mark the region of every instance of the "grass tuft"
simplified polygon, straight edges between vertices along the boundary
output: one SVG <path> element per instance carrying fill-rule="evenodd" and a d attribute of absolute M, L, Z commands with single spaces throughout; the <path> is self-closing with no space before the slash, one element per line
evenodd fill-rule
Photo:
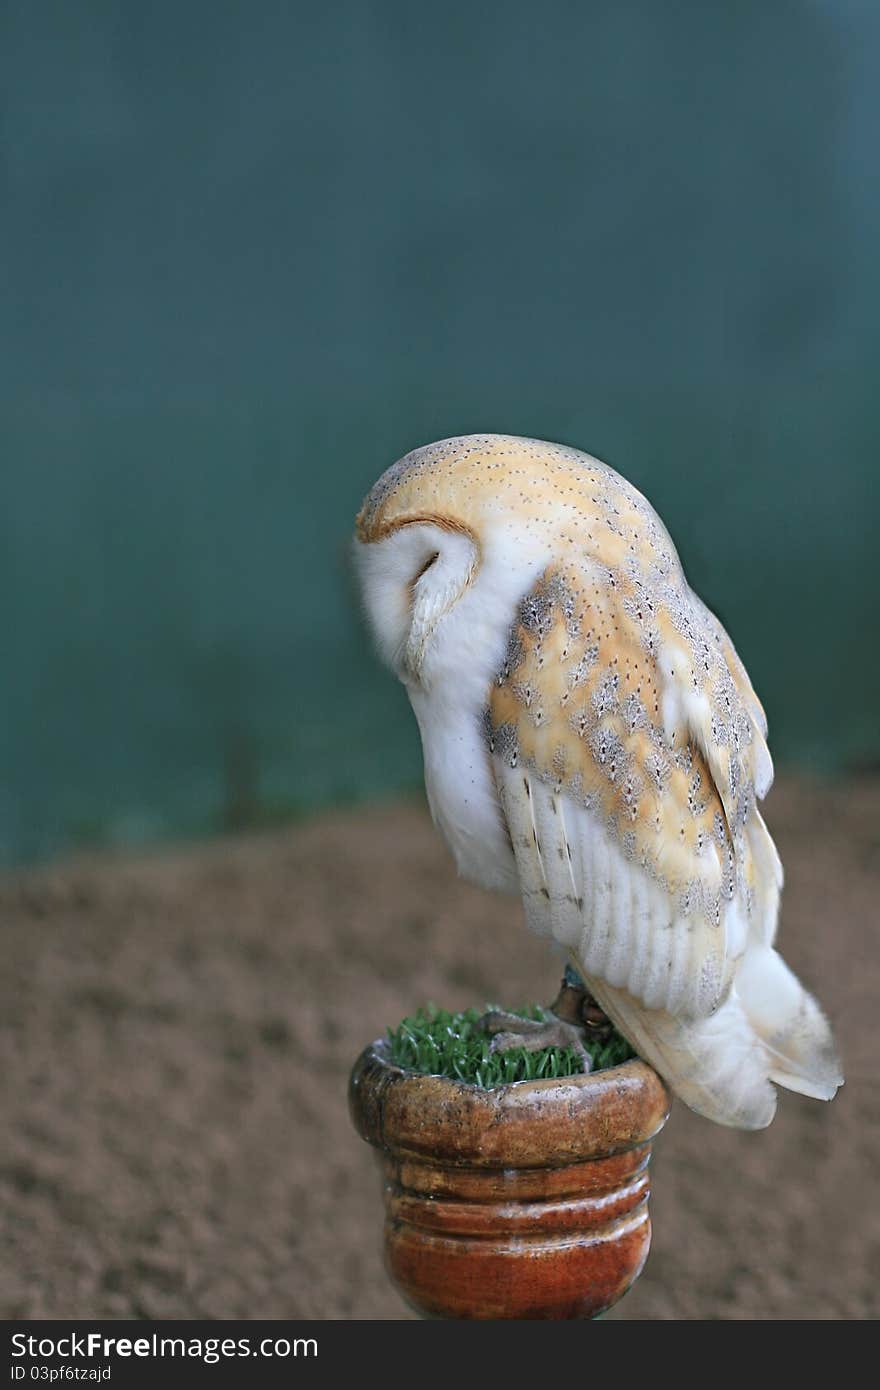
<path fill-rule="evenodd" d="M 582 1074 L 580 1055 L 574 1049 L 553 1047 L 530 1053 L 523 1046 L 490 1054 L 491 1036 L 478 1027 L 483 1012 L 498 1006 L 488 1005 L 485 1011 L 473 1008 L 454 1014 L 429 1004 L 401 1022 L 397 1028 L 388 1030 L 391 1060 L 401 1068 L 478 1085 L 486 1089 L 514 1082 L 554 1078 Z M 607 1039 L 586 1041 L 595 1072 L 618 1065 L 637 1055 L 626 1040 L 615 1031 Z M 549 1012 L 534 1004 L 515 1011 L 520 1017 L 541 1020 L 550 1017 Z"/>

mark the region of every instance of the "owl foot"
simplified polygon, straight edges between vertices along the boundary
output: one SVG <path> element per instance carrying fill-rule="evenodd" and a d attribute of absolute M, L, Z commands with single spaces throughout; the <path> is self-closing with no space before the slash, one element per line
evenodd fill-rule
<path fill-rule="evenodd" d="M 572 1049 L 580 1056 L 583 1072 L 591 1070 L 592 1061 L 584 1045 L 582 1028 L 560 1020 L 542 1021 L 525 1019 L 502 1011 L 491 1011 L 479 1021 L 484 1031 L 494 1034 L 489 1049 L 490 1054 L 514 1048 L 523 1048 L 528 1051 L 538 1051 L 550 1047 Z"/>
<path fill-rule="evenodd" d="M 593 1061 L 584 1043 L 588 1036 L 603 1038 L 609 1034 L 612 1026 L 606 1016 L 581 984 L 573 984 L 566 977 L 561 985 L 559 993 L 543 1020 L 531 1020 L 500 1010 L 489 1011 L 479 1022 L 483 1030 L 494 1035 L 489 1049 L 491 1053 L 520 1047 L 530 1051 L 538 1051 L 548 1047 L 570 1048 L 580 1056 L 583 1072 L 590 1072 Z"/>

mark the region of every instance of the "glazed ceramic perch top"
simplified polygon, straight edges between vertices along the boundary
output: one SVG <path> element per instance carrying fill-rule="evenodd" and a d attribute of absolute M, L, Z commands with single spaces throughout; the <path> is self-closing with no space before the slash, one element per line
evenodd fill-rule
<path fill-rule="evenodd" d="M 719 1123 L 758 1129 L 770 1122 L 776 1107 L 775 1084 L 829 1100 L 842 1080 L 829 1027 L 820 1009 L 774 949 L 782 879 L 780 859 L 757 806 L 773 780 L 764 712 L 725 629 L 688 585 L 670 535 L 645 498 L 613 469 L 574 448 L 510 436 L 480 435 L 449 439 L 415 450 L 389 468 L 370 491 L 357 520 L 356 556 L 366 610 L 381 654 L 406 686 L 421 732 L 429 807 L 463 875 L 482 886 L 521 893 L 529 926 L 560 941 L 606 1014 L 688 1105 Z"/>

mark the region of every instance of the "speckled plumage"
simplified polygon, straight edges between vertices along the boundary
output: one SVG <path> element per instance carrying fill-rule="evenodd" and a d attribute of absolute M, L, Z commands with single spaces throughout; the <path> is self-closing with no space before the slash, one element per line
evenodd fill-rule
<path fill-rule="evenodd" d="M 817 1095 L 832 1095 L 839 1077 L 826 1020 L 773 949 L 782 869 L 756 803 L 773 780 L 764 713 L 725 630 L 687 584 L 673 542 L 648 502 L 609 466 L 563 445 L 491 435 L 447 440 L 410 453 L 385 473 L 370 492 L 357 522 L 368 609 L 381 640 L 386 627 L 407 640 L 398 671 L 408 688 L 423 733 L 429 801 L 464 873 L 491 886 L 519 886 L 530 924 L 561 942 L 611 1016 L 693 1107 L 724 1123 L 767 1124 L 776 1102 L 771 1080 Z M 389 587 L 373 573 L 383 549 L 388 562 L 411 566 L 409 597 L 388 627 Z"/>

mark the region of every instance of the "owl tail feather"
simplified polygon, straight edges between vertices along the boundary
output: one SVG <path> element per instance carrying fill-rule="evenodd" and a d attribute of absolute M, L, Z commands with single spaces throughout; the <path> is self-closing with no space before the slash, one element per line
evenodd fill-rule
<path fill-rule="evenodd" d="M 747 1129 L 761 1129 L 771 1122 L 777 1105 L 774 1083 L 816 1098 L 831 1099 L 843 1081 L 829 1026 L 814 999 L 803 988 L 776 952 L 764 945 L 749 949 L 741 963 L 733 986 L 721 1006 L 707 1018 L 687 1021 L 660 1010 L 651 1010 L 627 992 L 590 977 L 587 985 L 600 1005 L 641 1056 L 657 1070 L 677 1096 L 695 1112 L 720 1124 Z"/>

